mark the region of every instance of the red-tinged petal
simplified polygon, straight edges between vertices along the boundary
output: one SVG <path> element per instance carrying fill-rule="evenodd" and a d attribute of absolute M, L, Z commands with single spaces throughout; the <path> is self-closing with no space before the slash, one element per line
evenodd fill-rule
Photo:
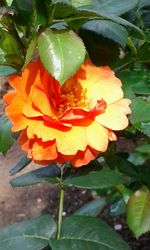
<path fill-rule="evenodd" d="M 113 71 L 108 67 L 97 67 L 93 65 L 88 61 L 81 68 L 77 74 L 78 78 L 78 80 L 80 83 L 83 89 L 86 89 L 86 97 L 87 95 L 89 102 L 91 99 L 96 101 L 99 100 L 103 99 L 109 104 L 113 103 L 123 98 L 123 92 L 121 88 L 121 81 L 116 77 L 115 76 Z"/>
<path fill-rule="evenodd" d="M 37 108 L 32 104 L 34 103 L 30 102 L 28 104 L 27 102 L 23 108 L 22 112 L 25 116 L 30 118 L 43 116 L 43 114 L 37 110 Z"/>
<path fill-rule="evenodd" d="M 35 161 L 51 161 L 56 159 L 58 154 L 57 153 L 56 146 L 54 142 L 53 143 L 51 142 L 43 143 L 43 142 L 38 140 L 37 142 L 35 139 L 35 141 L 32 148 L 32 156 Z"/>
<path fill-rule="evenodd" d="M 46 95 L 39 87 L 35 86 L 33 86 L 30 94 L 32 102 L 33 102 L 34 106 L 44 114 L 48 116 L 52 116 L 53 114 L 49 100 Z"/>
<path fill-rule="evenodd" d="M 88 118 L 94 119 L 95 117 L 96 116 L 104 112 L 106 108 L 106 102 L 103 100 L 99 100 L 101 101 L 97 101 L 97 103 L 95 107 L 94 107 L 90 110 L 86 110 L 82 108 L 71 108 L 65 111 L 63 115 L 59 117 L 59 120 L 64 123 L 69 123 L 73 124 L 79 122 L 79 121 L 84 120 Z"/>
<path fill-rule="evenodd" d="M 11 92 L 9 92 L 4 95 L 3 97 L 4 101 L 8 104 L 10 104 L 15 96 L 16 96 L 17 92 L 15 91 Z"/>
<path fill-rule="evenodd" d="M 62 122 L 56 119 L 50 118 L 52 117 L 44 116 L 43 117 L 44 125 L 48 126 L 49 127 L 63 131 L 68 131 L 71 127 L 71 125 L 69 124 L 62 123 Z"/>
<path fill-rule="evenodd" d="M 131 112 L 130 107 L 129 109 L 130 100 L 126 99 L 122 100 L 121 100 L 113 104 L 107 106 L 105 113 L 98 115 L 95 119 L 97 122 L 106 127 L 112 130 L 120 130 L 125 129 L 128 125 L 128 120 L 126 116 L 128 114 Z"/>
<path fill-rule="evenodd" d="M 27 66 L 23 71 L 21 76 L 15 75 L 13 75 L 8 78 L 10 85 L 18 91 L 22 96 L 24 100 L 26 100 L 30 92 L 30 90 L 32 85 L 37 82 L 41 82 L 41 79 L 44 72 L 44 69 L 40 61 L 41 60 L 37 60 L 37 61 L 32 62 L 27 65 Z"/>
<path fill-rule="evenodd" d="M 20 134 L 19 138 L 19 142 L 23 150 L 28 151 L 30 150 L 33 144 L 33 140 L 29 139 L 27 136 L 26 130 L 23 130 Z"/>
<path fill-rule="evenodd" d="M 74 158 L 71 162 L 74 167 L 80 167 L 84 165 L 86 165 L 92 160 L 94 160 L 98 153 L 92 152 L 93 151 L 89 148 L 91 147 L 87 147 L 85 151 L 81 152 L 83 151 L 80 151 L 76 154 Z"/>
<path fill-rule="evenodd" d="M 78 150 L 84 151 L 87 146 L 87 140 L 86 136 L 85 129 L 84 127 L 77 126 L 73 126 L 71 129 L 71 130 L 63 132 L 58 136 L 56 138 L 56 143 L 58 152 L 59 152 L 64 155 L 72 155 L 76 154 Z"/>
<path fill-rule="evenodd" d="M 57 103 L 61 97 L 60 85 L 58 81 L 51 75 L 46 71 L 45 71 L 43 76 L 42 79 L 42 80 L 44 91 L 46 94 L 48 99 L 51 100 L 55 100 L 56 104 L 57 107 Z"/>
<path fill-rule="evenodd" d="M 105 128 L 96 122 L 94 120 L 90 125 L 86 127 L 86 135 L 88 143 L 89 146 L 93 148 L 93 149 L 98 151 L 105 152 L 108 146 L 108 129 Z"/>

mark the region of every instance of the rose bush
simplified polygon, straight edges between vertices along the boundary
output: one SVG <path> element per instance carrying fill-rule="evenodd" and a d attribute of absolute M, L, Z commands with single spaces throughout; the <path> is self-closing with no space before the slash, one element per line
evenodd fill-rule
<path fill-rule="evenodd" d="M 100 152 L 105 152 L 108 146 L 108 142 L 116 140 L 116 136 L 114 131 L 121 130 L 128 126 L 128 118 L 125 116 L 131 112 L 129 105 L 132 102 L 128 99 L 123 99 L 123 92 L 121 88 L 121 81 L 117 78 L 112 70 L 108 67 L 96 67 L 88 60 L 83 64 L 74 76 L 73 76 L 60 87 L 59 82 L 52 77 L 43 66 L 40 60 L 29 63 L 20 76 L 14 75 L 9 77 L 9 83 L 15 90 L 5 95 L 4 99 L 8 105 L 6 108 L 6 113 L 13 123 L 12 131 L 21 131 L 19 139 L 22 149 L 28 151 L 28 157 L 41 164 L 45 164 L 53 162 L 62 163 L 70 161 L 74 167 L 79 167 L 88 163 L 96 157 Z"/>
<path fill-rule="evenodd" d="M 124 2 L 120 0 L 91 1 L 65 0 L 42 0 L 27 1 L 15 0 L 0 0 L 0 76 L 7 76 L 12 89 L 3 97 L 7 105 L 5 114 L 0 117 L 0 151 L 4 156 L 17 138 L 22 148 L 27 152 L 10 170 L 10 175 L 15 175 L 28 166 L 32 160 L 36 163 L 47 165 L 14 177 L 9 183 L 14 187 L 26 186 L 44 182 L 58 186 L 60 195 L 57 221 L 54 221 L 55 210 L 51 211 L 52 215 L 46 215 L 27 221 L 20 222 L 0 230 L 0 249 L 21 250 L 32 249 L 71 250 L 85 249 L 128 250 L 132 249 L 117 234 L 98 217 L 93 219 L 107 206 L 108 216 L 116 216 L 125 214 L 127 224 L 136 237 L 150 230 L 150 170 L 149 166 L 150 154 L 150 90 L 149 86 L 150 80 L 149 68 L 150 64 L 149 42 L 149 1 L 128 0 Z M 74 187 L 92 190 L 92 201 L 75 211 L 76 205 L 80 206 L 80 202 L 70 204 L 74 209 L 72 213 L 68 202 L 68 213 L 64 217 L 63 208 L 66 187 Z M 57 204 L 57 196 L 54 191 L 51 201 Z M 117 131 L 125 129 L 128 125 L 128 117 L 130 122 L 129 127 L 117 135 Z M 109 141 L 115 141 L 118 135 L 118 145 L 112 142 L 108 148 Z M 72 197 L 76 193 L 72 190 Z"/>

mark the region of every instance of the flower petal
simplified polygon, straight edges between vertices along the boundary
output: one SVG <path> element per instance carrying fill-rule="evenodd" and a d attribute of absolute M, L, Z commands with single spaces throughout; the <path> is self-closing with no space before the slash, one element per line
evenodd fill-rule
<path fill-rule="evenodd" d="M 59 117 L 59 119 L 61 122 L 74 124 L 78 123 L 83 120 L 83 121 L 88 118 L 94 119 L 96 115 L 103 113 L 105 111 L 106 107 L 106 102 L 102 100 L 98 101 L 97 102 L 96 106 L 95 106 L 90 110 L 86 110 L 82 108 L 71 108 L 66 110 L 63 115 Z"/>
<path fill-rule="evenodd" d="M 86 136 L 88 141 L 88 145 L 94 149 L 98 151 L 104 152 L 104 150 L 105 152 L 108 146 L 108 129 L 105 128 L 98 123 L 94 121 L 90 124 L 90 125 L 86 127 Z"/>
<path fill-rule="evenodd" d="M 117 136 L 115 134 L 112 130 L 108 130 L 108 137 L 110 141 L 116 141 L 117 140 Z"/>
<path fill-rule="evenodd" d="M 34 106 L 32 102 L 29 102 L 28 104 L 27 102 L 23 108 L 22 112 L 25 116 L 30 118 L 42 116 L 43 114 L 37 110 L 35 106 Z"/>
<path fill-rule="evenodd" d="M 29 94 L 31 86 L 36 82 L 41 82 L 41 78 L 43 73 L 44 73 L 44 68 L 39 60 L 36 61 L 32 62 L 27 65 L 27 66 L 23 71 L 21 76 L 15 75 L 10 76 L 8 79 L 9 82 L 11 86 L 17 90 L 22 96 L 24 100 L 26 100 Z"/>
<path fill-rule="evenodd" d="M 35 126 L 33 130 L 33 134 L 37 136 L 37 137 L 42 139 L 43 142 L 50 141 L 54 140 L 55 139 L 61 135 L 62 132 L 63 134 L 63 132 L 54 128 L 49 127 L 45 125 L 44 125 L 43 121 L 38 121 L 37 126 Z"/>
<path fill-rule="evenodd" d="M 56 141 L 57 149 L 61 154 L 68 155 L 72 155 L 76 154 L 78 150 L 84 151 L 87 145 L 87 141 L 86 137 L 85 128 L 83 127 L 77 126 L 75 126 L 71 128 L 71 130 L 63 132 L 57 136 Z"/>
<path fill-rule="evenodd" d="M 42 160 L 47 161 L 47 160 L 49 161 L 54 160 L 56 159 L 58 154 L 57 153 L 56 146 L 54 142 L 53 143 L 51 142 L 44 143 L 41 141 L 37 140 L 37 142 L 35 139 L 35 143 L 33 145 L 31 152 L 32 156 L 35 161 L 44 161 Z"/>
<path fill-rule="evenodd" d="M 113 130 L 120 130 L 125 129 L 128 125 L 128 120 L 126 116 L 128 114 L 130 114 L 131 110 L 130 111 L 129 105 L 131 102 L 131 101 L 127 99 L 123 99 L 113 104 L 107 106 L 105 113 L 98 115 L 95 119 L 97 122 L 106 127 Z"/>
<path fill-rule="evenodd" d="M 87 96 L 89 100 L 94 99 L 95 101 L 103 99 L 104 100 L 109 104 L 113 103 L 119 100 L 123 97 L 123 92 L 121 88 L 121 81 L 116 77 L 115 76 L 113 71 L 108 67 L 97 67 L 88 62 L 86 64 L 81 67 L 81 74 L 80 72 L 78 73 L 80 78 L 78 80 L 83 88 L 87 90 L 86 95 Z M 85 74 L 83 71 L 84 68 Z M 86 75 L 86 77 L 83 76 Z"/>
<path fill-rule="evenodd" d="M 35 86 L 33 86 L 31 92 L 31 99 L 34 105 L 44 114 L 50 116 L 54 115 L 53 114 L 50 104 L 49 100 L 46 95 L 39 87 Z"/>
<path fill-rule="evenodd" d="M 10 104 L 15 96 L 16 96 L 17 92 L 15 91 L 10 92 L 6 93 L 3 97 L 4 101 L 8 104 Z"/>
<path fill-rule="evenodd" d="M 19 138 L 19 142 L 23 150 L 28 151 L 30 150 L 30 144 L 32 144 L 33 140 L 29 139 L 27 136 L 26 130 L 23 130 L 20 134 Z"/>
<path fill-rule="evenodd" d="M 9 106 L 6 107 L 5 110 L 6 113 L 10 120 L 11 119 L 13 123 L 12 131 L 15 132 L 23 129 L 26 128 L 27 124 L 26 123 L 26 119 L 22 113 L 22 109 L 23 109 L 25 103 L 21 96 L 18 94 L 19 95 L 15 95 L 12 100 Z"/>
<path fill-rule="evenodd" d="M 72 165 L 75 167 L 80 167 L 84 165 L 86 165 L 92 160 L 94 160 L 98 153 L 93 152 L 90 148 L 91 147 L 87 147 L 85 151 L 78 151 L 78 152 L 73 159 L 74 160 L 71 160 Z"/>

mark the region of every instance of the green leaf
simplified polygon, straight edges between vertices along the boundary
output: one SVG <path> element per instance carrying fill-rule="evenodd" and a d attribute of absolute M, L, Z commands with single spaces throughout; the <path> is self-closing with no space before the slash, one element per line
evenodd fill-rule
<path fill-rule="evenodd" d="M 111 21 L 105 20 L 93 20 L 86 22 L 82 27 L 82 29 L 87 29 L 85 30 L 91 31 L 99 35 L 101 35 L 105 38 L 112 40 L 117 43 L 123 47 L 127 46 L 126 45 L 127 39 L 128 34 L 125 28 L 122 26 Z"/>
<path fill-rule="evenodd" d="M 98 66 L 106 66 L 104 65 L 114 66 L 115 63 L 119 56 L 119 45 L 115 42 L 114 41 L 96 33 L 96 32 L 91 31 L 92 27 L 91 22 L 96 22 L 94 21 L 89 21 L 88 23 L 89 29 L 83 28 L 87 25 L 81 27 L 79 34 L 83 40 L 89 55 L 94 64 Z M 101 23 L 101 21 L 95 21 L 97 22 Z"/>
<path fill-rule="evenodd" d="M 150 42 L 145 42 L 138 50 L 138 55 L 140 62 L 145 63 L 150 63 L 150 49 L 149 51 L 150 46 Z"/>
<path fill-rule="evenodd" d="M 125 1 L 119 0 L 94 0 L 92 6 L 96 9 L 100 9 L 100 11 L 104 11 L 104 12 L 118 16 L 119 16 L 129 11 L 137 6 L 138 2 L 138 0 L 134 0 L 130 1 L 130 0 Z"/>
<path fill-rule="evenodd" d="M 127 212 L 127 221 L 128 225 L 135 235 L 137 237 L 138 237 L 142 234 L 148 231 L 150 231 L 150 192 L 142 190 L 138 190 L 132 195 L 128 203 Z"/>
<path fill-rule="evenodd" d="M 36 170 L 30 172 L 22 175 L 11 180 L 10 182 L 13 187 L 22 186 L 34 185 L 34 184 L 46 182 L 47 181 L 54 184 L 57 183 L 58 183 L 57 177 L 59 177 L 60 173 L 60 169 L 54 164 L 50 164 L 49 166 L 40 168 Z"/>
<path fill-rule="evenodd" d="M 104 16 L 109 19 L 115 22 L 131 29 L 130 32 L 131 36 L 144 40 L 145 39 L 145 35 L 144 32 L 135 25 L 128 21 L 118 16 L 113 15 L 104 13 L 100 13 Z"/>
<path fill-rule="evenodd" d="M 25 156 L 22 158 L 21 159 L 9 172 L 11 176 L 12 175 L 13 175 L 17 173 L 27 166 L 31 161 L 31 159 L 30 159 Z"/>
<path fill-rule="evenodd" d="M 80 38 L 72 31 L 68 32 L 66 31 L 62 32 L 59 31 L 55 32 L 47 28 L 44 32 L 42 32 L 38 39 L 38 43 L 39 53 L 42 61 L 45 67 L 61 84 L 68 80 L 72 75 L 76 73 L 76 72 L 83 62 L 85 57 L 85 50 L 84 45 Z"/>
<path fill-rule="evenodd" d="M 45 215 L 38 217 L 31 220 L 21 222 L 7 227 L 0 230 L 0 247 L 1 249 L 10 250 L 37 250 L 42 249 L 48 245 L 49 238 L 55 236 L 56 232 L 56 225 L 53 219 L 48 215 Z"/>
<path fill-rule="evenodd" d="M 109 212 L 110 216 L 116 216 L 124 214 L 126 210 L 126 204 L 124 200 L 125 199 L 120 198 L 122 199 L 120 199 L 112 204 L 111 204 L 109 208 Z"/>
<path fill-rule="evenodd" d="M 23 25 L 27 26 L 31 24 L 33 20 L 33 6 L 34 8 L 33 3 L 35 1 L 27 0 L 13 0 L 13 5 L 16 9 L 17 11 L 17 15 L 15 16 L 15 20 L 19 25 Z"/>
<path fill-rule="evenodd" d="M 132 99 L 137 95 L 135 94 L 149 95 L 150 93 L 150 76 L 149 71 L 145 70 L 141 69 L 143 70 L 132 71 L 126 70 L 122 72 L 117 72 L 117 76 L 120 78 L 123 84 L 123 89 L 125 97 L 127 97 Z"/>
<path fill-rule="evenodd" d="M 103 169 L 99 171 L 92 171 L 86 174 L 80 176 L 74 177 L 70 177 L 64 180 L 64 185 L 69 186 L 75 186 L 80 188 L 93 189 L 98 189 L 109 188 L 115 186 L 124 182 L 125 180 L 123 177 L 123 176 L 116 172 L 109 169 Z"/>
<path fill-rule="evenodd" d="M 50 14 L 54 16 L 53 17 L 57 19 L 70 17 L 78 13 L 78 11 L 75 7 L 75 6 L 72 5 L 69 0 L 53 0 L 52 3 L 50 10 L 51 11 Z"/>
<path fill-rule="evenodd" d="M 136 166 L 142 165 L 146 160 L 148 158 L 144 155 L 143 155 L 138 152 L 134 152 L 130 153 L 130 154 L 128 158 L 129 163 L 130 162 Z"/>
<path fill-rule="evenodd" d="M 150 144 L 144 144 L 136 148 L 136 151 L 141 152 L 139 153 L 144 153 L 149 154 L 150 152 Z"/>
<path fill-rule="evenodd" d="M 77 22 L 81 21 L 82 20 L 78 20 L 78 18 L 82 17 L 81 18 L 83 21 L 83 23 L 87 21 L 87 20 L 91 18 L 93 19 L 94 17 L 97 19 L 107 19 L 112 21 L 118 24 L 120 24 L 126 27 L 129 27 L 131 30 L 131 36 L 135 37 L 135 36 L 140 39 L 144 39 L 145 37 L 145 36 L 144 32 L 137 27 L 137 26 L 130 22 L 118 16 L 115 15 L 117 14 L 112 14 L 110 11 L 110 13 L 105 11 L 100 8 L 99 8 L 95 5 L 86 5 L 84 6 L 80 6 L 82 7 L 78 8 L 78 13 L 73 16 L 73 19 L 72 17 L 70 21 L 68 18 L 68 20 L 66 19 L 67 22 L 72 22 L 72 20 L 72 19 Z M 113 0 L 116 2 L 118 1 Z M 133 29 L 134 32 L 132 32 Z M 77 21 L 76 19 L 77 18 Z M 74 25 L 75 27 L 75 24 Z"/>
<path fill-rule="evenodd" d="M 106 157 L 105 158 L 106 162 L 110 168 L 114 169 L 116 168 L 122 173 L 127 175 L 128 176 L 135 178 L 138 176 L 138 172 L 134 164 L 131 163 L 126 159 L 119 156 L 115 153 L 115 154 L 110 156 L 110 155 L 106 153 Z"/>
<path fill-rule="evenodd" d="M 22 58 L 21 56 L 19 47 L 16 41 L 12 35 L 4 29 L 0 28 L 0 65 L 4 66 L 8 66 L 19 70 L 22 65 Z M 11 47 L 10 45 L 11 43 Z M 8 71 L 8 68 L 7 69 Z"/>
<path fill-rule="evenodd" d="M 78 210 L 75 213 L 75 215 L 93 216 L 95 217 L 103 210 L 107 203 L 106 199 L 104 197 L 100 197 L 100 198 L 89 202 L 83 206 Z"/>
<path fill-rule="evenodd" d="M 12 145 L 14 143 L 14 139 L 13 135 L 11 131 L 11 127 L 12 125 L 9 119 L 4 115 L 0 118 L 0 153 L 1 151 L 4 155 Z"/>
<path fill-rule="evenodd" d="M 130 116 L 130 121 L 133 125 L 134 124 L 142 122 L 150 122 L 150 101 L 146 100 L 143 99 L 145 98 L 140 97 L 136 97 L 138 98 L 133 99 L 132 103 L 130 107 L 131 107 L 132 113 Z"/>
<path fill-rule="evenodd" d="M 99 250 L 128 250 L 130 249 L 126 242 L 124 242 L 118 234 L 112 230 L 109 226 L 99 219 L 91 217 L 83 216 L 72 216 L 70 217 L 65 219 L 62 225 L 61 235 L 60 236 L 60 240 L 50 239 L 50 245 L 52 249 L 53 250 L 67 250 L 65 249 L 78 250 L 90 249 Z"/>
<path fill-rule="evenodd" d="M 48 5 L 49 7 L 49 2 L 47 0 L 43 0 L 41 5 L 41 0 L 36 0 L 32 2 L 34 2 L 34 11 L 35 21 L 35 25 L 41 25 L 46 26 L 48 23 L 49 10 Z"/>
<path fill-rule="evenodd" d="M 5 30 L 1 28 L 0 29 L 0 55 L 5 54 L 7 51 L 7 54 L 14 55 L 20 55 L 19 47 L 16 41 L 13 36 L 10 35 L 9 32 L 8 32 Z M 11 43 L 11 47 L 10 45 Z"/>
<path fill-rule="evenodd" d="M 150 137 L 150 122 L 142 122 L 138 128 L 141 132 Z"/>
<path fill-rule="evenodd" d="M 23 70 L 27 65 L 32 59 L 36 48 L 37 43 L 36 45 L 36 39 L 32 39 L 29 45 L 26 53 L 25 60 L 23 67 Z"/>
<path fill-rule="evenodd" d="M 148 6 L 150 6 L 150 1 L 148 0 L 140 0 L 139 3 L 139 7 L 142 8 Z"/>
<path fill-rule="evenodd" d="M 4 65 L 0 65 L 0 76 L 6 76 L 17 73 L 17 70 L 14 68 L 13 67 Z"/>
<path fill-rule="evenodd" d="M 79 7 L 84 5 L 88 5 L 92 3 L 92 0 L 71 0 L 71 2 L 75 7 Z"/>
<path fill-rule="evenodd" d="M 14 0 L 6 0 L 6 1 L 9 7 L 10 5 L 11 7 L 11 5 L 13 1 Z"/>

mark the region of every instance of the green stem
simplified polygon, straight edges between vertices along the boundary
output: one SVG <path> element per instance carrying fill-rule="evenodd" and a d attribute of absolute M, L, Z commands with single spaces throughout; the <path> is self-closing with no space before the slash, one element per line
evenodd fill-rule
<path fill-rule="evenodd" d="M 62 217 L 63 209 L 64 195 L 64 190 L 62 185 L 61 183 L 60 197 L 59 209 L 58 222 L 57 238 L 58 240 L 60 237 L 61 228 L 62 222 Z"/>
<path fill-rule="evenodd" d="M 101 20 L 109 20 L 107 18 L 103 17 L 89 17 L 89 15 L 85 16 L 77 17 L 70 17 L 62 19 L 56 19 L 52 20 L 54 21 L 54 23 L 64 22 L 68 22 L 80 20 L 88 19 L 93 20 L 93 19 L 96 20 L 94 19 Z"/>
<path fill-rule="evenodd" d="M 127 40 L 127 45 L 130 47 L 132 55 L 135 56 L 137 55 L 137 51 L 135 46 L 133 42 L 129 36 Z"/>
<path fill-rule="evenodd" d="M 56 8 L 56 6 L 54 6 L 51 13 L 50 18 L 48 24 L 49 22 L 49 26 L 52 25 L 53 21 Z"/>
<path fill-rule="evenodd" d="M 135 62 L 135 60 L 131 60 L 122 65 L 117 67 L 117 68 L 114 69 L 115 72 L 119 71 L 125 68 L 130 65 L 130 64 Z"/>

